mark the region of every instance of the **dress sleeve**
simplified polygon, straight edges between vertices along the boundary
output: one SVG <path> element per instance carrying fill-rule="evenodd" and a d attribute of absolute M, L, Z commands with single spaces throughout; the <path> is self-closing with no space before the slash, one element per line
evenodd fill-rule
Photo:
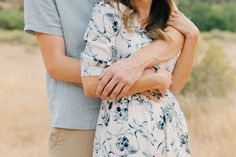
<path fill-rule="evenodd" d="M 24 12 L 25 26 L 24 30 L 29 33 L 34 34 L 35 32 L 39 32 L 54 35 L 58 35 L 62 36 L 63 34 L 61 22 L 58 11 L 57 5 L 55 0 L 24 0 Z"/>
<path fill-rule="evenodd" d="M 91 18 L 88 27 L 84 36 L 84 40 L 86 41 L 86 46 L 84 51 L 82 52 L 81 57 L 81 72 L 82 76 L 91 76 L 100 75 L 104 68 L 108 67 L 110 65 L 115 62 L 116 47 L 115 47 L 114 43 L 117 35 L 120 29 L 120 22 L 116 9 L 112 7 L 104 2 L 100 2 L 98 3 L 97 3 L 92 12 Z"/>

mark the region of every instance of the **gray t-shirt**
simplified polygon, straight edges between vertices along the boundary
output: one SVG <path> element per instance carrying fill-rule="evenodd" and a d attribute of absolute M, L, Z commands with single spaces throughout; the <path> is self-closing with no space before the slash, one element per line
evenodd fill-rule
<path fill-rule="evenodd" d="M 66 48 L 66 53 L 67 55 L 78 59 L 85 46 L 85 43 L 83 39 L 84 34 L 89 21 L 91 12 L 93 7 L 96 0 L 25 0 L 25 31 L 33 34 L 35 32 L 40 32 L 48 34 L 55 35 L 63 36 L 65 40 Z M 93 98 L 85 97 L 81 85 L 70 83 L 62 81 L 57 81 L 53 79 L 47 74 L 47 88 L 49 104 L 49 108 L 52 115 L 52 127 L 62 128 L 77 129 L 95 129 L 98 113 L 100 106 L 101 101 L 97 98 Z"/>

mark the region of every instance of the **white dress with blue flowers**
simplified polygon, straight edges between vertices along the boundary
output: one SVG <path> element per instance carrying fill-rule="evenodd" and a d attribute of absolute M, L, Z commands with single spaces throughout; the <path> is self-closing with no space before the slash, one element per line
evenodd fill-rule
<path fill-rule="evenodd" d="M 167 92 L 164 97 L 159 102 L 155 102 L 144 96 L 138 93 L 131 96 L 113 100 L 103 100 L 101 106 L 97 124 L 96 132 L 94 141 L 93 156 L 96 157 L 177 157 L 189 157 L 190 155 L 188 144 L 188 133 L 185 118 L 174 95 L 170 92 Z M 116 8 L 102 1 L 97 3 L 93 10 L 91 18 L 85 35 L 85 39 L 87 43 L 84 51 L 81 56 L 82 76 L 93 76 L 101 74 L 103 69 L 119 60 L 121 60 L 130 56 L 154 40 L 138 23 L 134 23 L 134 30 L 130 33 L 124 26 L 120 12 Z M 177 60 L 177 56 L 167 62 L 157 65 L 158 68 L 164 67 L 168 72 L 172 73 Z"/>

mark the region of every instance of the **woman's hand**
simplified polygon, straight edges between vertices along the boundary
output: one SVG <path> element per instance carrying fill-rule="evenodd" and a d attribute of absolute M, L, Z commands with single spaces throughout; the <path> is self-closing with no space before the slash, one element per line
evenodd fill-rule
<path fill-rule="evenodd" d="M 113 64 L 107 68 L 103 71 L 99 78 L 100 82 L 96 91 L 96 94 L 102 98 L 103 99 L 109 98 L 113 98 L 125 96 L 134 84 L 138 81 L 142 74 L 144 70 L 144 67 L 136 61 L 130 58 L 128 58 L 121 61 L 119 61 Z"/>
<path fill-rule="evenodd" d="M 181 12 L 178 10 L 176 6 L 175 6 L 174 10 L 168 22 L 168 25 L 176 29 L 180 32 L 185 36 L 185 42 L 177 62 L 175 66 L 175 68 L 172 74 L 173 76 L 172 80 L 172 84 L 170 88 L 170 91 L 175 94 L 178 94 L 181 90 L 186 82 L 191 73 L 195 54 L 198 40 L 199 32 L 198 28 Z"/>
<path fill-rule="evenodd" d="M 185 16 L 181 11 L 180 12 L 176 6 L 174 9 L 174 10 L 171 15 L 167 24 L 170 26 L 174 27 L 175 28 L 179 31 L 187 38 L 194 38 L 198 37 L 199 33 L 199 32 L 198 28 L 194 25 L 192 21 Z"/>
<path fill-rule="evenodd" d="M 161 88 L 153 90 L 149 90 L 141 93 L 142 94 L 154 101 L 158 101 L 162 96 L 163 98 L 165 94 L 170 87 L 171 83 L 172 83 L 171 78 L 172 80 L 172 76 L 167 72 L 163 71 L 162 73 L 166 76 L 165 79 L 164 81 L 163 79 L 163 85 L 162 83 Z M 154 68 L 149 68 L 144 70 L 143 76 L 148 75 L 150 75 L 156 73 Z M 157 78 L 155 79 L 159 79 L 161 78 Z"/>
<path fill-rule="evenodd" d="M 158 101 L 160 99 L 160 95 L 161 95 L 158 89 L 154 89 L 156 90 L 150 90 L 142 92 L 141 94 L 145 96 L 154 101 Z M 143 75 L 143 76 L 153 74 L 155 73 L 155 69 L 153 68 L 148 68 L 144 70 Z"/>

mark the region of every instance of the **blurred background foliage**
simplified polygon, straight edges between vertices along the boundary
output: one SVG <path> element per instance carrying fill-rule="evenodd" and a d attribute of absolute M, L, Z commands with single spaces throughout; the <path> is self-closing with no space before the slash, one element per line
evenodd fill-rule
<path fill-rule="evenodd" d="M 209 31 L 215 29 L 223 30 L 236 31 L 236 1 L 234 0 L 177 0 L 178 7 L 182 11 L 198 26 L 201 31 Z M 0 28 L 5 29 L 23 29 L 23 0 L 0 0 Z M 11 3 L 11 5 L 8 4 Z"/>
<path fill-rule="evenodd" d="M 209 31 L 213 29 L 236 31 L 236 2 L 235 0 L 177 0 L 178 8 L 182 11 L 198 26 L 201 31 Z"/>

